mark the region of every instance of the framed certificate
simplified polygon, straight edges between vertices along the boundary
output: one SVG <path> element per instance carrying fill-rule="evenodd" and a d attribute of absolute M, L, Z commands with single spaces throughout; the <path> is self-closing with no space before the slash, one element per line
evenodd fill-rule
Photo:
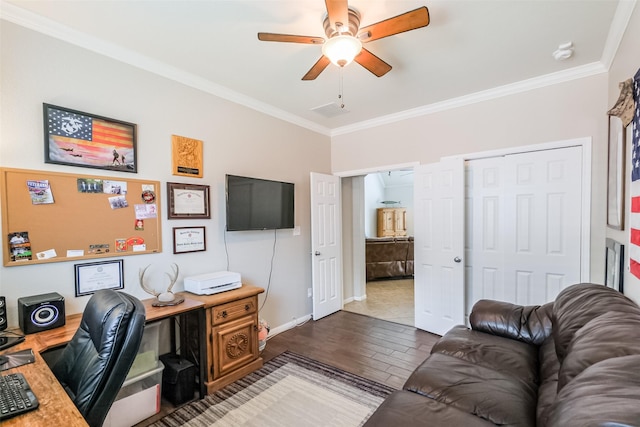
<path fill-rule="evenodd" d="M 173 228 L 174 238 L 174 248 L 173 253 L 175 254 L 193 252 L 206 251 L 205 226 L 199 226 L 197 227 L 177 227 Z"/>
<path fill-rule="evenodd" d="M 209 185 L 182 184 L 169 182 L 167 183 L 168 201 L 168 219 L 208 219 L 212 216 L 210 214 Z"/>
<path fill-rule="evenodd" d="M 107 289 L 124 289 L 123 270 L 123 260 L 115 260 L 113 261 L 97 262 L 81 264 L 75 264 L 75 273 L 76 297 L 92 294 L 98 290 Z"/>

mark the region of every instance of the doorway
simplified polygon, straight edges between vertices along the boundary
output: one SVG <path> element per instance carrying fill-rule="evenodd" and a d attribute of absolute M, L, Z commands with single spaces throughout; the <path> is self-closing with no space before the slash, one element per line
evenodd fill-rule
<path fill-rule="evenodd" d="M 352 295 L 345 299 L 343 310 L 414 327 L 413 237 L 413 167 L 376 172 L 343 180 L 343 191 L 348 196 L 342 201 L 348 214 L 344 222 L 350 222 L 349 215 L 354 225 L 352 245 L 356 250 L 362 247 L 365 255 L 352 262 L 354 269 L 363 273 L 353 278 L 345 278 L 345 288 L 352 279 L 362 282 L 354 285 Z M 383 225 L 387 225 L 386 231 L 379 228 Z M 347 246 L 345 252 L 350 252 Z M 345 290 L 345 296 L 350 294 Z"/>

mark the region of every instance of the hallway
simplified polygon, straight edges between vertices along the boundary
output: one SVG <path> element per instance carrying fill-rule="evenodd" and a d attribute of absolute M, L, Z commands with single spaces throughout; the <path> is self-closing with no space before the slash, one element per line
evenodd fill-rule
<path fill-rule="evenodd" d="M 414 283 L 413 279 L 400 279 L 396 280 L 388 280 L 367 282 L 366 287 L 366 292 L 367 298 L 362 301 L 353 301 L 344 305 L 343 310 L 397 323 L 411 326 L 415 326 L 414 319 Z"/>

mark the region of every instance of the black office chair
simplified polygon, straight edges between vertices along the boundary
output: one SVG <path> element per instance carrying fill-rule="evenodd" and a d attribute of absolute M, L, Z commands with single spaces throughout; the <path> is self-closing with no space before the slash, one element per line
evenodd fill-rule
<path fill-rule="evenodd" d="M 93 427 L 101 426 L 125 379 L 139 349 L 145 324 L 145 308 L 139 300 L 128 294 L 111 290 L 99 290 L 91 297 L 84 311 L 79 328 L 51 369 L 65 389 L 89 425 Z"/>

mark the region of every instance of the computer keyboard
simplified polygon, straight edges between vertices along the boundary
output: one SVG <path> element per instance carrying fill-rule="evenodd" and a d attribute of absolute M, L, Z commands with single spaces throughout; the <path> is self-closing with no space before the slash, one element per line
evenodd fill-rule
<path fill-rule="evenodd" d="M 39 403 L 22 373 L 11 373 L 13 374 L 0 375 L 0 420 L 6 419 L 38 408 Z"/>

